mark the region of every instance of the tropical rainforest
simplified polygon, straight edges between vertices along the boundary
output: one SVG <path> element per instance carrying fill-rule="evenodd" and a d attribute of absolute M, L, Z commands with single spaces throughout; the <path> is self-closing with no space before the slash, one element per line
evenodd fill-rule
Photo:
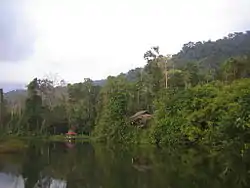
<path fill-rule="evenodd" d="M 215 41 L 191 42 L 184 44 L 180 52 L 174 55 L 162 55 L 158 46 L 154 46 L 142 55 L 146 62 L 144 67 L 131 70 L 127 73 L 116 76 L 110 76 L 104 80 L 96 82 L 88 78 L 84 79 L 82 83 L 67 84 L 63 81 L 59 82 L 55 80 L 34 78 L 27 86 L 27 91 L 14 91 L 6 93 L 1 92 L 0 124 L 1 134 L 22 136 L 57 135 L 64 134 L 70 129 L 74 129 L 79 135 L 86 135 L 97 141 L 109 143 L 128 143 L 137 144 L 148 143 L 163 146 L 182 144 L 223 146 L 237 141 L 244 144 L 249 143 L 250 139 L 250 38 L 250 31 L 230 34 L 226 37 Z M 152 116 L 147 126 L 142 128 L 131 123 L 130 117 L 140 110 L 147 110 Z"/>

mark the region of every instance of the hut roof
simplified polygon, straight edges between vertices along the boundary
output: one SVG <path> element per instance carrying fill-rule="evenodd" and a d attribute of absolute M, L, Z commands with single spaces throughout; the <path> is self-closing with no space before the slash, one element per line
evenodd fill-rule
<path fill-rule="evenodd" d="M 142 110 L 144 111 L 140 111 L 136 113 L 132 116 L 131 115 L 130 119 L 135 119 L 143 115 L 149 114 L 147 110 Z"/>
<path fill-rule="evenodd" d="M 68 135 L 76 135 L 76 133 L 72 131 L 69 131 L 65 134 Z"/>
<path fill-rule="evenodd" d="M 150 114 L 144 114 L 140 116 L 143 118 L 151 118 L 153 116 Z"/>

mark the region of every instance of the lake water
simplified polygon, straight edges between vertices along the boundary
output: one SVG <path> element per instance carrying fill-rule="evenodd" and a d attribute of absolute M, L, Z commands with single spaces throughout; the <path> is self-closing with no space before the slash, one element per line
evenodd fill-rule
<path fill-rule="evenodd" d="M 21 153 L 15 154 L 0 154 L 0 188 L 85 188 L 185 188 L 207 187 L 212 188 L 249 187 L 250 183 L 250 153 L 246 151 L 240 154 L 237 147 L 221 152 L 209 152 L 199 149 L 187 149 L 165 150 L 149 147 L 143 147 L 125 148 L 121 145 L 114 148 L 110 148 L 104 145 L 92 145 L 88 143 L 80 143 L 74 144 L 59 142 L 44 142 L 30 141 L 26 150 Z"/>

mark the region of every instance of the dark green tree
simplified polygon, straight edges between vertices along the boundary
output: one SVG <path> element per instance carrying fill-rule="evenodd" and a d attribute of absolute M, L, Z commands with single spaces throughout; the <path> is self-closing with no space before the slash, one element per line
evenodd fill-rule
<path fill-rule="evenodd" d="M 92 80 L 88 79 L 84 79 L 86 80 L 82 83 L 75 84 L 71 85 L 68 85 L 68 93 L 69 97 L 68 104 L 68 110 L 69 122 L 71 126 L 74 126 L 78 128 L 78 131 L 84 134 L 90 134 L 94 127 L 95 121 L 97 114 L 96 110 L 97 98 L 100 90 L 100 86 L 95 86 Z"/>
<path fill-rule="evenodd" d="M 43 121 L 43 118 L 44 108 L 42 104 L 42 99 L 40 95 L 38 95 L 39 86 L 37 77 L 34 79 L 28 84 L 27 88 L 28 94 L 28 98 L 26 99 L 25 110 L 25 116 L 27 120 L 27 129 L 28 131 L 37 132 L 37 133 L 41 130 Z"/>

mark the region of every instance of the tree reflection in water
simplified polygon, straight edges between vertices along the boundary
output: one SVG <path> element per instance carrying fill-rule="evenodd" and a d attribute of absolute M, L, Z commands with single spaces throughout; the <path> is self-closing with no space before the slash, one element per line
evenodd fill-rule
<path fill-rule="evenodd" d="M 25 188 L 25 180 L 21 175 L 17 175 L 10 173 L 0 173 L 0 188 Z M 50 177 L 45 177 L 43 178 L 38 180 L 36 184 L 35 183 L 34 188 L 65 188 L 67 187 L 67 183 L 65 182 L 67 181 L 54 179 Z"/>
<path fill-rule="evenodd" d="M 129 188 L 133 187 L 156 188 L 161 188 L 172 187 L 176 188 L 207 187 L 229 188 L 236 187 L 249 187 L 250 183 L 250 162 L 249 160 L 250 154 L 249 150 L 242 150 L 241 145 L 236 145 L 222 151 L 211 151 L 203 149 L 190 149 L 161 150 L 154 148 L 123 148 L 120 146 L 111 149 L 103 145 L 97 145 L 93 146 L 87 143 L 75 143 L 74 147 L 68 148 L 64 143 L 56 142 L 38 142 L 30 141 L 28 150 L 19 155 L 13 154 L 8 155 L 4 154 L 0 154 L 0 188 L 78 188 L 82 187 L 95 188 L 118 188 Z"/>
<path fill-rule="evenodd" d="M 47 176 L 48 177 L 43 177 L 37 181 L 37 182 L 34 187 L 35 188 L 66 188 L 67 186 L 67 184 L 65 180 L 61 180 L 55 179 L 52 178 Z"/>

